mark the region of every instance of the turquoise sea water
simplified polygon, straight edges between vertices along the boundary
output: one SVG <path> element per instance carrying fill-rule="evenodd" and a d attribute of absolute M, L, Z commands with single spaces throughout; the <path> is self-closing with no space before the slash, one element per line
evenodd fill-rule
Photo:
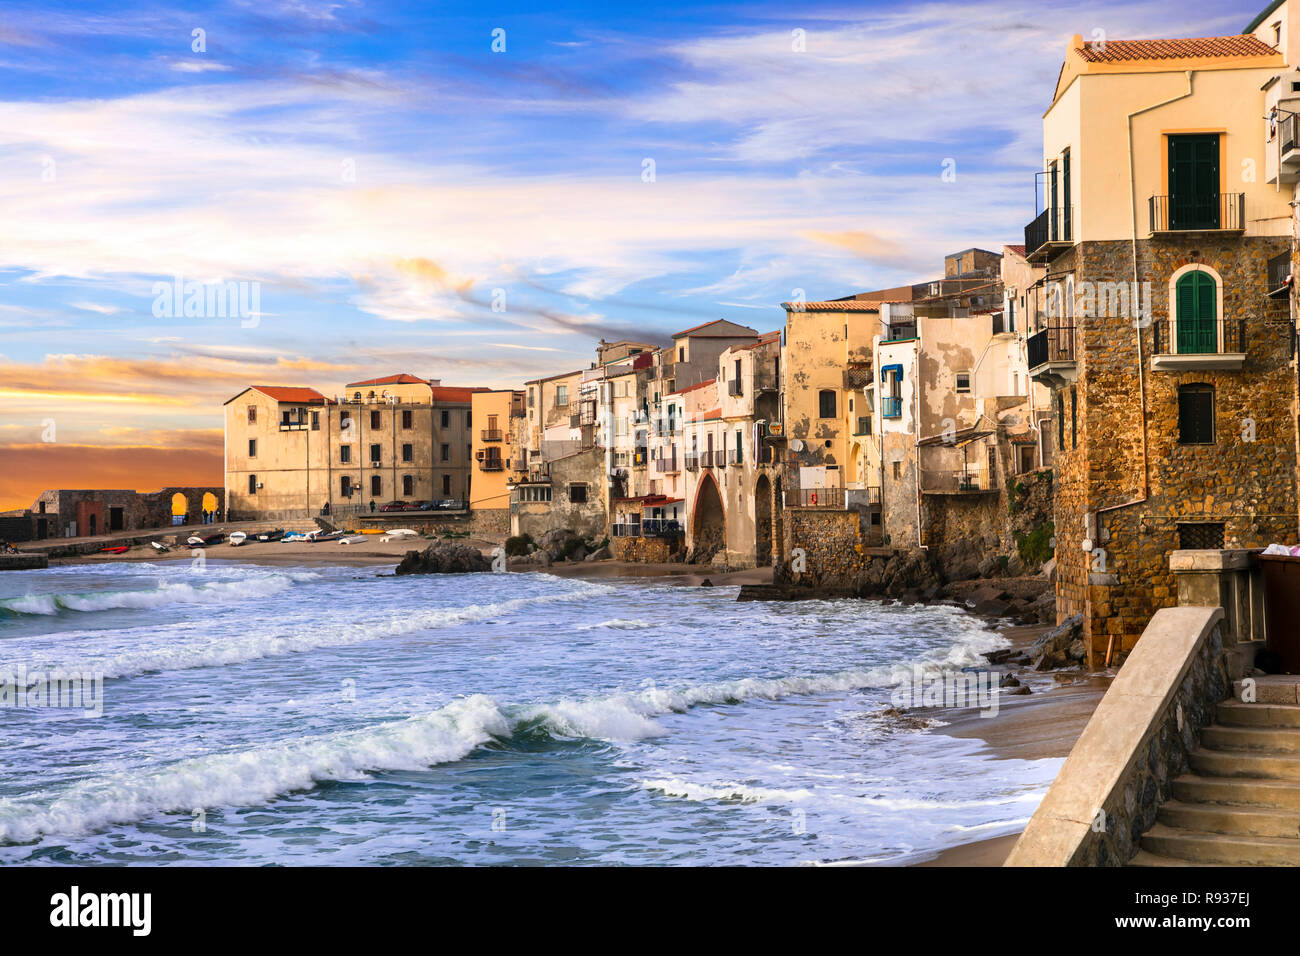
<path fill-rule="evenodd" d="M 461 864 L 790 864 L 855 860 L 893 860 L 1009 831 L 1029 817 L 1061 761 L 994 760 L 976 742 L 903 726 L 883 715 L 892 686 L 918 661 L 947 669 L 975 664 L 1005 641 L 959 610 L 847 601 L 737 604 L 735 588 L 691 589 L 630 580 L 595 583 L 536 574 L 397 577 L 354 568 L 267 568 L 213 560 L 202 571 L 176 564 L 116 564 L 0 574 L 0 671 L 60 667 L 103 674 L 104 713 L 99 718 L 64 709 L 0 708 L 0 863 Z"/>

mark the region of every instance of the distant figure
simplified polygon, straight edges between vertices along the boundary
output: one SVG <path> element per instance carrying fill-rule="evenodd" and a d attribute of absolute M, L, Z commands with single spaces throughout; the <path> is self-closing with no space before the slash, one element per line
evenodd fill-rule
<path fill-rule="evenodd" d="M 322 509 L 322 515 L 328 516 L 330 512 L 330 502 L 327 501 L 324 505 Z"/>
<path fill-rule="evenodd" d="M 374 513 L 376 509 L 376 505 L 374 499 L 372 498 L 369 504 L 369 508 L 372 513 Z"/>

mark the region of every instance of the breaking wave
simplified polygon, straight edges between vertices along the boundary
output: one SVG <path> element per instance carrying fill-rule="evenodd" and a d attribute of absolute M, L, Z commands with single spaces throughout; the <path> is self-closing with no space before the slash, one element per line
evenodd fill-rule
<path fill-rule="evenodd" d="M 196 585 L 188 582 L 161 581 L 153 589 L 82 593 L 56 593 L 32 594 L 0 601 L 0 607 L 17 614 L 56 616 L 61 611 L 94 612 L 119 609 L 146 609 L 189 604 L 231 604 L 242 600 L 264 598 L 286 590 L 295 584 L 316 577 L 310 574 L 277 573 L 270 575 Z"/>

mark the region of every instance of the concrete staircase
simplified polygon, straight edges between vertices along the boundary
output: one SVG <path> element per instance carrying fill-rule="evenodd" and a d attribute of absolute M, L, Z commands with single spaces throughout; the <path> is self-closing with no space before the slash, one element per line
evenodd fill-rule
<path fill-rule="evenodd" d="M 1189 755 L 1189 772 L 1173 780 L 1171 798 L 1159 807 L 1157 823 L 1141 837 L 1140 849 L 1130 866 L 1300 866 L 1300 705 L 1297 701 L 1297 678 L 1260 679 L 1257 703 L 1241 703 L 1241 682 L 1234 687 L 1235 697 L 1218 705 L 1216 722 L 1202 731 L 1199 748 Z"/>

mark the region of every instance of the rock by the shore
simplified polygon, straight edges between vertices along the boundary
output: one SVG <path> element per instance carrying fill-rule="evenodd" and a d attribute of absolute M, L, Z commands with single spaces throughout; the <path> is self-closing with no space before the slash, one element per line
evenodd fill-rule
<path fill-rule="evenodd" d="M 588 562 L 611 559 L 612 555 L 608 546 L 604 546 L 596 550 L 585 556 L 584 561 Z"/>
<path fill-rule="evenodd" d="M 1082 615 L 1075 615 L 1052 630 L 1040 636 L 1027 653 L 1034 661 L 1034 668 L 1040 671 L 1067 666 L 1080 662 L 1086 654 L 1082 637 Z"/>
<path fill-rule="evenodd" d="M 882 597 L 901 598 L 909 592 L 923 593 L 932 590 L 936 594 L 942 582 L 930 556 L 920 549 L 910 549 L 897 552 L 887 558 L 874 558 L 866 568 L 855 576 L 851 584 L 851 589 L 858 597 Z"/>
<path fill-rule="evenodd" d="M 421 551 L 408 551 L 395 570 L 396 575 L 443 573 L 487 572 L 491 570 L 491 562 L 477 549 L 464 544 L 448 541 L 437 541 Z"/>

